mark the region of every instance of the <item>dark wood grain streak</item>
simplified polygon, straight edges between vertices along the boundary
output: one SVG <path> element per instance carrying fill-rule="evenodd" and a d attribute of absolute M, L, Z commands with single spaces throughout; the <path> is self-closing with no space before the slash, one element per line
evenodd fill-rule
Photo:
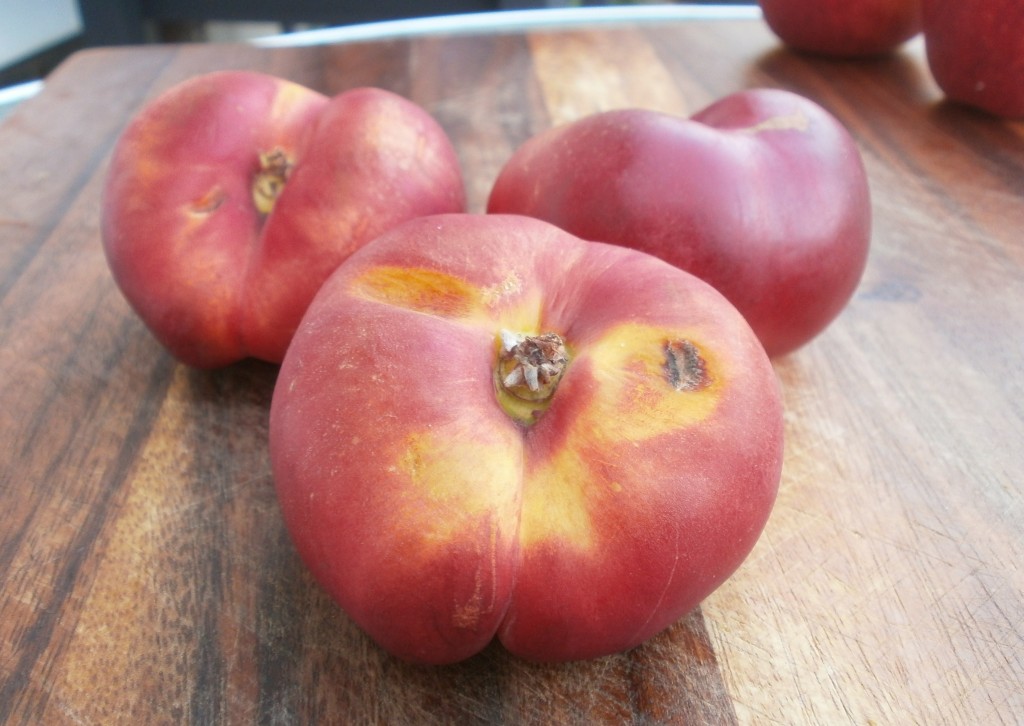
<path fill-rule="evenodd" d="M 36 610 L 35 615 L 18 634 L 18 660 L 12 671 L 13 676 L 0 684 L 0 722 L 5 722 L 24 696 L 28 679 L 48 650 L 63 647 L 53 643 L 56 626 L 61 619 L 69 616 L 67 597 L 73 590 L 94 552 L 95 546 L 142 446 L 158 411 L 163 392 L 167 386 L 171 362 L 166 358 L 161 358 L 149 377 L 141 404 L 133 411 L 126 437 L 121 443 L 89 503 L 84 519 L 68 541 L 50 587 L 54 596 Z M 69 463 L 66 458 L 55 458 L 44 473 L 41 484 L 54 483 L 67 474 Z M 26 707 L 23 713 L 42 718 L 44 703 L 40 703 L 36 708 Z M 26 528 L 39 525 L 34 516 L 18 532 L 23 538 Z M 72 442 L 67 441 L 63 451 L 73 451 Z M 20 538 L 15 537 L 9 546 L 16 546 Z M 4 562 L 4 571 L 8 572 L 9 562 Z M 38 507 L 31 514 L 38 515 Z"/>
<path fill-rule="evenodd" d="M 943 101 L 927 70 L 919 40 L 889 58 L 860 62 L 828 61 L 784 51 L 762 24 L 753 21 L 607 26 L 496 35 L 458 35 L 292 49 L 197 45 L 93 50 L 76 55 L 48 80 L 46 90 L 0 124 L 0 623 L 0 722 L 60 724 L 506 724 L 1015 723 L 1024 679 L 1024 506 L 1019 442 L 1024 435 L 1024 388 L 1019 331 L 1024 327 L 1024 125 L 999 121 Z M 760 544 L 736 574 L 695 611 L 635 650 L 581 663 L 535 665 L 512 657 L 496 643 L 464 663 L 438 669 L 407 665 L 382 652 L 313 582 L 294 551 L 278 513 L 266 447 L 267 416 L 277 368 L 251 361 L 208 373 L 175 365 L 133 315 L 110 280 L 99 242 L 99 199 L 109 154 L 121 128 L 146 100 L 189 76 L 229 67 L 278 74 L 330 94 L 364 84 L 389 88 L 427 107 L 453 139 L 465 174 L 470 210 L 482 212 L 492 180 L 512 150 L 536 132 L 591 112 L 630 105 L 687 114 L 740 87 L 787 87 L 824 105 L 850 129 L 864 156 L 874 196 L 874 245 L 862 285 L 842 317 L 814 343 L 775 364 L 785 394 L 787 451 L 778 503 Z"/>

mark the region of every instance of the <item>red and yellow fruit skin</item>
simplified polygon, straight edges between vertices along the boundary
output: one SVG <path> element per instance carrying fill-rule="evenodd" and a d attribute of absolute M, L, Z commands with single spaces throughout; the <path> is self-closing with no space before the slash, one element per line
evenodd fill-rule
<path fill-rule="evenodd" d="M 688 271 L 713 285 L 742 312 L 772 358 L 789 353 L 815 337 L 840 313 L 854 293 L 867 263 L 871 231 L 871 207 L 867 176 L 858 149 L 846 129 L 822 107 L 796 94 L 776 89 L 755 89 L 728 95 L 688 119 L 641 109 L 625 109 L 595 114 L 538 134 L 518 148 L 500 171 L 486 205 L 489 213 L 523 214 L 548 221 L 579 237 L 641 249 Z"/>
<path fill-rule="evenodd" d="M 767 357 L 745 321 L 721 295 L 696 278 L 642 252 L 578 239 L 542 221 L 513 216 L 443 215 L 410 221 L 352 255 L 326 282 L 307 312 L 280 370 L 271 408 L 270 449 L 278 498 L 291 537 L 315 577 L 361 627 L 390 652 L 414 662 L 449 663 L 470 657 L 496 637 L 512 652 L 531 660 L 560 661 L 594 657 L 631 648 L 672 624 L 726 579 L 752 549 L 771 511 L 779 481 L 783 449 L 779 386 Z M 533 335 L 553 331 L 564 339 L 571 360 L 547 410 L 531 424 L 519 423 L 500 404 L 494 373 L 502 329 Z M 685 341 L 698 352 L 702 367 L 689 386 L 673 385 L 664 346 Z"/>
<path fill-rule="evenodd" d="M 112 157 L 102 203 L 102 236 L 109 265 L 122 293 L 162 344 L 184 363 L 203 368 L 219 367 L 250 356 L 279 363 L 304 310 L 322 282 L 345 257 L 388 228 L 418 215 L 462 211 L 466 202 L 457 157 L 443 130 L 425 110 L 401 97 L 380 89 L 358 88 L 330 98 L 289 81 L 260 73 L 229 71 L 201 75 L 177 85 L 147 104 L 123 131 Z M 292 163 L 290 175 L 270 211 L 259 210 L 251 188 L 261 169 L 259 155 L 282 151 Z"/>

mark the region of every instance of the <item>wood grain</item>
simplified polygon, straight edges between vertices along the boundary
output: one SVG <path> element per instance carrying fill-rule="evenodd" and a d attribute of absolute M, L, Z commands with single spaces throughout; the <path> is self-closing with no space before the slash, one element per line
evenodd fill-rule
<path fill-rule="evenodd" d="M 1024 237 L 1024 124 L 998 121 L 943 101 L 928 73 L 919 39 L 888 59 L 829 62 L 784 51 L 759 21 L 717 21 L 408 39 L 321 47 L 177 46 L 91 50 L 76 55 L 49 78 L 45 91 L 0 124 L 0 447 L 0 722 L 61 724 L 370 723 L 646 724 L 1019 723 L 1024 709 L 1024 455 Z M 751 86 L 786 87 L 820 102 L 848 126 L 861 147 L 872 185 L 875 217 L 872 256 L 859 291 L 841 318 L 813 343 L 775 364 L 786 400 L 787 450 L 780 498 L 765 534 L 742 569 L 695 612 L 628 654 L 557 666 L 524 663 L 495 646 L 457 667 L 419 668 L 400 663 L 379 650 L 318 590 L 292 550 L 276 508 L 266 449 L 267 415 L 277 369 L 252 361 L 211 373 L 182 368 L 164 353 L 130 311 L 109 278 L 99 241 L 97 210 L 109 153 L 124 123 L 143 103 L 178 80 L 223 67 L 272 72 L 331 94 L 361 84 L 390 88 L 427 107 L 453 137 L 464 167 L 471 211 L 482 211 L 491 182 L 512 150 L 535 132 L 592 112 L 634 104 L 685 115 L 728 93 Z"/>

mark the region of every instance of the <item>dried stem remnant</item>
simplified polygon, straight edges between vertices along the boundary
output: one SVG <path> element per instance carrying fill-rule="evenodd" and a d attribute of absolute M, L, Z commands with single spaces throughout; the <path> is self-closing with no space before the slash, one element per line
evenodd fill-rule
<path fill-rule="evenodd" d="M 264 215 L 268 215 L 272 210 L 291 173 L 294 163 L 282 149 L 276 148 L 269 152 L 260 152 L 259 157 L 260 169 L 253 182 L 252 189 L 253 201 L 258 211 Z"/>
<path fill-rule="evenodd" d="M 555 333 L 546 333 L 532 337 L 502 330 L 501 335 L 501 350 L 498 366 L 498 380 L 501 387 L 511 395 L 526 401 L 536 402 L 548 400 L 554 393 L 568 363 L 568 356 L 563 340 Z"/>

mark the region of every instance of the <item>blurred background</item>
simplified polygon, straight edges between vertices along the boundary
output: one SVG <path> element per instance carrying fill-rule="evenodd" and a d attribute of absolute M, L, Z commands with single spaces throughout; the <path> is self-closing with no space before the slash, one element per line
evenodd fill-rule
<path fill-rule="evenodd" d="M 68 55 L 85 47 L 163 42 L 234 42 L 294 31 L 378 21 L 478 12 L 585 6 L 698 4 L 753 4 L 755 0 L 688 0 L 681 2 L 534 0 L 0 0 L 0 89 L 42 79 Z"/>

